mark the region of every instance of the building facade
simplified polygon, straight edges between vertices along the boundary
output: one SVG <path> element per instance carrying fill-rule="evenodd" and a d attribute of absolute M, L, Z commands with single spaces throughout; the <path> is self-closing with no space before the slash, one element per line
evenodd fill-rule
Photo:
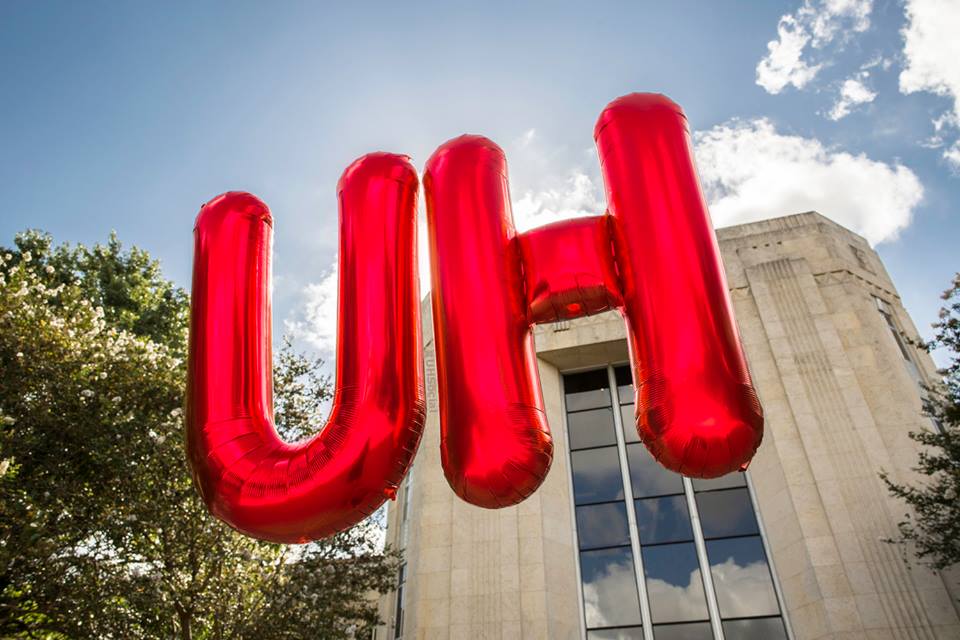
<path fill-rule="evenodd" d="M 906 435 L 912 430 L 935 427 L 921 411 L 923 387 L 936 379 L 930 356 L 910 343 L 919 336 L 878 256 L 862 238 L 813 212 L 717 230 L 745 353 L 766 415 L 764 440 L 748 471 L 709 481 L 687 479 L 659 467 L 639 441 L 633 423 L 633 396 L 623 320 L 614 312 L 536 328 L 535 337 L 542 388 L 555 445 L 553 465 L 541 489 L 518 506 L 490 511 L 461 502 L 448 486 L 441 468 L 430 304 L 423 304 L 428 417 L 418 457 L 388 514 L 387 541 L 404 552 L 397 591 L 381 598 L 379 638 L 571 638 L 643 640 L 759 639 L 960 639 L 956 594 L 950 581 L 919 566 L 907 566 L 901 549 L 883 541 L 894 535 L 905 508 L 888 494 L 878 475 L 884 469 L 897 481 L 912 480 L 919 447 Z"/>

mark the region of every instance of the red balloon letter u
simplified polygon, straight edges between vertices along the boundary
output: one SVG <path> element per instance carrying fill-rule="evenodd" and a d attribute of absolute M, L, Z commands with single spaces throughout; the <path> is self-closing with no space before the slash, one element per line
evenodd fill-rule
<path fill-rule="evenodd" d="M 270 278 L 272 218 L 266 204 L 250 194 L 233 192 L 215 198 L 203 207 L 196 221 L 187 417 L 188 450 L 197 486 L 211 512 L 237 529 L 258 538 L 293 543 L 322 538 L 357 524 L 392 495 L 408 469 L 419 442 L 425 415 L 416 248 L 417 173 L 405 156 L 371 153 L 347 167 L 338 186 L 340 229 L 338 337 L 334 404 L 327 424 L 313 439 L 294 445 L 281 441 L 273 427 Z"/>

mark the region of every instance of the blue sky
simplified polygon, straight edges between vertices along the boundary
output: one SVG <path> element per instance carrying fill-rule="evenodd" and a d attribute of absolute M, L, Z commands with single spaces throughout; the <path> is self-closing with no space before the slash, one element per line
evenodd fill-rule
<path fill-rule="evenodd" d="M 319 3 L 64 3 L 10 0 L 0 6 L 0 244 L 24 228 L 43 228 L 60 241 L 93 243 L 113 231 L 160 258 L 169 277 L 188 287 L 192 246 L 192 222 L 201 203 L 228 189 L 250 190 L 271 205 L 275 218 L 275 324 L 325 352 L 331 347 L 333 265 L 337 248 L 335 183 L 346 164 L 363 153 L 380 149 L 410 154 L 419 168 L 438 144 L 462 132 L 483 133 L 507 150 L 517 224 L 522 228 L 566 216 L 603 211 L 591 127 L 606 102 L 629 91 L 663 91 L 684 106 L 695 134 L 697 158 L 717 226 L 814 209 L 864 234 L 877 246 L 922 334 L 936 317 L 940 293 L 959 268 L 960 200 L 960 64 L 960 4 L 946 0 L 810 0 L 806 2 L 530 3 L 361 4 L 335 7 Z"/>

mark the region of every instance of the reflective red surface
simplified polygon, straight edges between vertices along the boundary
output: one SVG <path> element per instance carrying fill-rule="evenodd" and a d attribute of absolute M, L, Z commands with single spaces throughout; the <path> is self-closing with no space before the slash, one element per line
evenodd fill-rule
<path fill-rule="evenodd" d="M 273 427 L 270 280 L 272 218 L 266 205 L 251 194 L 230 192 L 213 199 L 203 207 L 196 221 L 187 412 L 188 452 L 197 486 L 211 511 L 236 529 L 259 538 L 282 542 L 302 542 L 327 536 L 358 523 L 394 494 L 418 447 L 425 414 L 416 251 L 416 204 L 418 184 L 416 172 L 404 156 L 371 153 L 346 169 L 338 186 L 340 213 L 339 302 L 335 397 L 328 423 L 313 439 L 291 445 L 279 439 Z"/>
<path fill-rule="evenodd" d="M 524 275 L 524 287 L 530 323 L 552 322 L 584 316 L 620 307 L 622 300 L 609 227 L 612 220 L 607 216 L 595 216 L 559 222 L 531 230 L 518 236 Z"/>
<path fill-rule="evenodd" d="M 601 115 L 594 130 L 604 179 L 609 215 L 614 219 L 614 249 L 619 270 L 636 392 L 637 425 L 640 436 L 655 457 L 667 468 L 694 477 L 714 477 L 746 466 L 761 442 L 763 417 L 742 350 L 717 243 L 695 169 L 686 118 L 679 106 L 660 94 L 631 94 L 610 102 Z"/>
<path fill-rule="evenodd" d="M 513 226 L 504 153 L 496 144 L 480 136 L 461 136 L 442 145 L 427 162 L 424 177 L 428 221 L 443 468 L 452 489 L 468 502 L 489 508 L 515 504 L 536 491 L 552 462 L 552 441 L 545 415 L 530 327 L 618 308 L 625 318 L 636 389 L 637 425 L 640 437 L 663 466 L 689 476 L 713 477 L 745 467 L 761 441 L 763 418 L 742 351 L 715 237 L 695 171 L 685 117 L 678 106 L 661 95 L 633 94 L 611 102 L 594 129 L 609 203 L 607 214 L 556 223 L 518 235 Z M 328 423 L 314 439 L 291 445 L 280 440 L 272 426 L 270 271 L 271 216 L 265 204 L 247 193 L 226 193 L 204 206 L 196 222 L 187 417 L 188 451 L 197 485 L 211 512 L 245 533 L 274 541 L 301 542 L 326 536 L 356 524 L 394 494 L 415 453 L 425 419 L 416 254 L 417 175 L 406 157 L 372 153 L 349 166 L 339 183 L 340 225 L 338 339 L 335 401 Z"/>
<path fill-rule="evenodd" d="M 485 507 L 509 506 L 522 500 L 538 488 L 552 462 L 552 442 L 545 416 L 527 310 L 519 254 L 507 187 L 506 162 L 502 150 L 487 138 L 463 135 L 442 145 L 428 161 L 423 176 L 431 255 L 432 295 L 441 431 L 441 457 L 445 474 L 453 490 L 466 501 Z"/>
<path fill-rule="evenodd" d="M 625 317 L 636 389 L 638 434 L 663 466 L 692 477 L 713 477 L 744 468 L 761 442 L 763 418 L 742 351 L 716 240 L 694 167 L 685 116 L 677 105 L 661 95 L 633 94 L 614 101 L 601 114 L 595 132 L 608 201 L 607 215 L 564 221 L 517 235 L 513 227 L 504 154 L 496 144 L 479 136 L 463 136 L 443 144 L 427 162 L 424 179 L 432 260 L 433 307 L 441 429 L 441 451 L 445 474 L 455 492 L 469 502 L 489 508 L 514 504 L 533 492 L 544 479 L 552 458 L 552 442 L 546 422 L 530 329 L 532 324 L 574 318 L 617 307 Z"/>

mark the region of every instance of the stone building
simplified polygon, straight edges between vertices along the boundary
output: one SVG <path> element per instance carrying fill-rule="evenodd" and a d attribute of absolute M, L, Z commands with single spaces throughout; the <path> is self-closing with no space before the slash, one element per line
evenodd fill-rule
<path fill-rule="evenodd" d="M 387 540 L 405 551 L 397 591 L 382 598 L 380 638 L 568 638 L 661 640 L 819 638 L 928 640 L 960 637 L 956 600 L 943 578 L 918 566 L 907 567 L 898 548 L 882 541 L 893 534 L 904 507 L 889 496 L 877 474 L 882 468 L 899 480 L 910 479 L 919 448 L 906 435 L 911 430 L 936 427 L 921 412 L 922 385 L 935 379 L 931 358 L 910 343 L 918 334 L 877 254 L 858 236 L 814 212 L 719 229 L 718 236 L 745 349 L 766 416 L 765 438 L 748 472 L 709 481 L 689 480 L 657 466 L 632 428 L 633 398 L 623 320 L 614 312 L 536 328 L 535 336 L 542 387 L 555 444 L 554 462 L 544 485 L 521 505 L 487 511 L 459 500 L 448 486 L 441 469 L 430 305 L 423 305 L 429 414 L 417 461 L 389 510 Z"/>

